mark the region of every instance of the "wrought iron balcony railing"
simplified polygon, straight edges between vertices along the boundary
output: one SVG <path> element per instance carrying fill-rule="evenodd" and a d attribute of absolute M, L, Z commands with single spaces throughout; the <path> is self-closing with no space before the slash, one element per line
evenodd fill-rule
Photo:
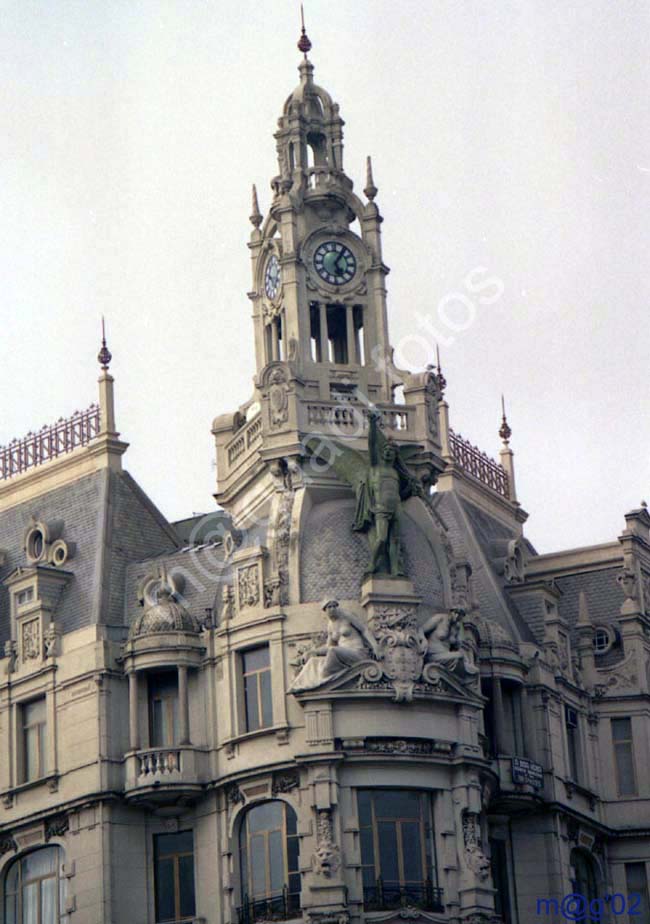
<path fill-rule="evenodd" d="M 239 924 L 253 924 L 258 921 L 281 921 L 301 917 L 300 892 L 290 892 L 286 885 L 279 894 L 261 897 L 253 897 L 245 896 L 241 907 L 237 909 L 238 920 Z"/>
<path fill-rule="evenodd" d="M 435 886 L 431 880 L 401 884 L 389 881 L 385 881 L 379 878 L 374 886 L 364 887 L 364 911 L 373 911 L 390 910 L 408 906 L 412 906 L 422 910 L 440 912 L 444 911 L 443 896 L 443 889 Z"/>

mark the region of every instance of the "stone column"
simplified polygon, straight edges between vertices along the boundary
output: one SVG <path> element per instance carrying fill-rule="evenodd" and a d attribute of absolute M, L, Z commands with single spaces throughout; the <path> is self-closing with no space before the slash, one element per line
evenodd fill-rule
<path fill-rule="evenodd" d="M 187 745 L 190 743 L 189 732 L 189 713 L 188 690 L 188 668 L 184 665 L 178 665 L 178 672 L 179 706 L 179 745 Z"/>
<path fill-rule="evenodd" d="M 136 751 L 140 748 L 139 739 L 138 708 L 139 706 L 138 697 L 139 688 L 138 679 L 138 675 L 135 670 L 128 674 L 129 680 L 129 740 L 130 750 Z"/>
<path fill-rule="evenodd" d="M 493 698 L 493 709 L 495 732 L 497 756 L 503 754 L 507 754 L 507 746 L 505 722 L 505 717 L 503 701 L 503 696 L 500 678 L 493 676 L 492 680 Z"/>
<path fill-rule="evenodd" d="M 519 688 L 519 703 L 523 734 L 524 756 L 531 760 L 535 760 L 536 752 L 535 739 L 534 712 L 531 708 L 526 686 L 523 683 Z"/>
<path fill-rule="evenodd" d="M 325 304 L 321 303 L 319 305 L 320 337 L 320 360 L 323 364 L 329 362 L 328 355 L 328 338 L 327 315 L 327 308 Z"/>
<path fill-rule="evenodd" d="M 346 332 L 347 342 L 348 364 L 355 364 L 359 361 L 356 355 L 356 342 L 354 329 L 353 306 L 348 304 L 346 307 Z"/>

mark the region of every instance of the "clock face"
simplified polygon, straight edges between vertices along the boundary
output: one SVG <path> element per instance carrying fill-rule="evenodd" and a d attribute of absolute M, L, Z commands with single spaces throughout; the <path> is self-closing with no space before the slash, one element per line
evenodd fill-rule
<path fill-rule="evenodd" d="M 274 253 L 268 261 L 265 273 L 265 290 L 266 294 L 270 299 L 274 299 L 277 295 L 280 287 L 280 281 L 281 277 L 279 261 Z"/>
<path fill-rule="evenodd" d="M 333 285 L 341 285 L 350 281 L 356 273 L 356 260 L 349 248 L 339 242 L 328 241 L 320 245 L 314 254 L 314 265 L 317 273 L 323 280 Z"/>

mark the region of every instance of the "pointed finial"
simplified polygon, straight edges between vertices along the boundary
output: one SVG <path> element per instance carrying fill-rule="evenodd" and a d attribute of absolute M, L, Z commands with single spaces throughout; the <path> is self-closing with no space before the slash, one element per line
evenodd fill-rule
<path fill-rule="evenodd" d="M 376 196 L 378 191 L 373 178 L 371 157 L 367 156 L 367 168 L 366 185 L 364 192 L 367 198 L 372 202 Z"/>
<path fill-rule="evenodd" d="M 102 315 L 102 345 L 97 357 L 99 363 L 104 371 L 108 370 L 108 368 L 112 359 L 112 354 L 107 348 L 105 328 L 105 320 Z"/>
<path fill-rule="evenodd" d="M 307 53 L 312 49 L 312 45 L 306 33 L 305 26 L 303 5 L 301 3 L 301 35 L 299 39 L 297 47 L 304 55 L 306 59 Z"/>
<path fill-rule="evenodd" d="M 437 370 L 436 381 L 442 397 L 447 386 L 447 382 L 443 374 L 441 366 L 439 346 L 436 344 L 436 360 Z"/>
<path fill-rule="evenodd" d="M 502 394 L 501 398 L 502 410 L 502 423 L 499 431 L 499 435 L 505 444 L 507 444 L 512 434 L 511 429 L 507 421 L 504 397 Z"/>
<path fill-rule="evenodd" d="M 253 183 L 252 190 L 252 212 L 249 219 L 254 227 L 258 230 L 262 222 L 263 217 L 260 211 L 259 206 L 256 185 Z"/>

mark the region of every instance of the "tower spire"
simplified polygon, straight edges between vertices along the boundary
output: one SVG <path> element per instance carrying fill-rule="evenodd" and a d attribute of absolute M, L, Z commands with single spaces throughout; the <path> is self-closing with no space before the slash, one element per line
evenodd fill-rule
<path fill-rule="evenodd" d="M 98 381 L 99 387 L 100 433 L 117 437 L 115 421 L 114 398 L 113 386 L 114 380 L 108 371 L 112 356 L 107 346 L 105 320 L 102 315 L 102 344 L 97 358 L 101 368 L 100 376 Z"/>
<path fill-rule="evenodd" d="M 300 51 L 304 53 L 305 61 L 307 58 L 307 53 L 312 49 L 312 44 L 306 32 L 305 25 L 303 4 L 301 3 L 300 9 L 301 13 L 301 34 L 297 46 Z"/>

